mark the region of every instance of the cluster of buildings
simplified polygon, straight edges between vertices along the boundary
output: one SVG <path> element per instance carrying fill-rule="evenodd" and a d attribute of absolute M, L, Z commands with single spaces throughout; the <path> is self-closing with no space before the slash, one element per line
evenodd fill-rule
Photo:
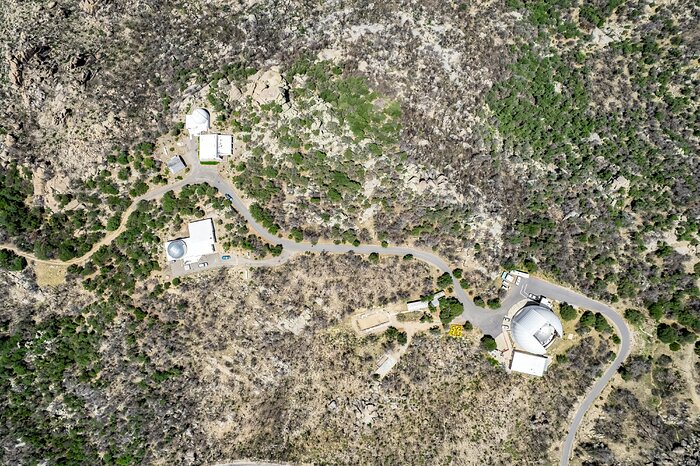
<path fill-rule="evenodd" d="M 208 133 L 210 126 L 210 114 L 205 108 L 196 108 L 191 114 L 186 115 L 185 126 L 191 138 L 197 136 L 199 144 L 198 156 L 201 163 L 207 163 L 211 164 L 218 163 L 224 160 L 224 157 L 232 155 L 233 147 L 233 139 L 231 135 Z"/>
<path fill-rule="evenodd" d="M 209 133 L 210 127 L 210 115 L 209 111 L 203 108 L 197 108 L 191 113 L 185 116 L 185 127 L 189 133 L 190 139 L 194 137 L 198 138 L 198 158 L 200 163 L 207 164 L 217 164 L 223 161 L 225 156 L 230 156 L 233 152 L 233 139 L 232 135 Z M 167 166 L 170 172 L 174 175 L 184 170 L 186 167 L 185 163 L 180 155 L 175 155 L 167 161 Z"/>
<path fill-rule="evenodd" d="M 167 261 L 175 267 L 182 267 L 185 271 L 191 269 L 192 264 L 198 264 L 199 268 L 208 266 L 207 256 L 216 253 L 216 238 L 213 220 L 209 218 L 189 223 L 188 228 L 189 236 L 170 240 L 165 243 L 165 253 Z M 191 139 L 194 137 L 198 138 L 198 157 L 201 164 L 212 164 L 222 162 L 225 156 L 232 156 L 233 144 L 233 137 L 229 135 L 210 133 L 211 124 L 209 111 L 203 108 L 197 108 L 185 117 L 185 126 Z M 185 169 L 186 165 L 181 157 L 177 155 L 168 160 L 167 165 L 171 173 L 176 174 Z"/>

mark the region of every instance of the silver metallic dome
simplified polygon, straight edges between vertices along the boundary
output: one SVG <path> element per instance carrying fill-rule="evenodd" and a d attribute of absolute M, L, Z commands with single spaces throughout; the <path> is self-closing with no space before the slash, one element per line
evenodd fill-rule
<path fill-rule="evenodd" d="M 516 313 L 512 320 L 511 329 L 513 338 L 520 348 L 532 354 L 545 354 L 547 348 L 553 341 L 556 337 L 563 338 L 563 332 L 562 324 L 558 318 L 551 310 L 539 305 L 527 305 Z"/>
<path fill-rule="evenodd" d="M 186 253 L 187 247 L 183 240 L 175 240 L 170 243 L 167 247 L 167 252 L 170 257 L 174 259 L 178 259 L 183 257 Z"/>

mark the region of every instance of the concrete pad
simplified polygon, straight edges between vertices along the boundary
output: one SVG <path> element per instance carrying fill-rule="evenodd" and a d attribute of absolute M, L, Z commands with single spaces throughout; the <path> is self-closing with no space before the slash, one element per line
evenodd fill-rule
<path fill-rule="evenodd" d="M 356 318 L 356 322 L 357 326 L 361 332 L 365 332 L 377 329 L 377 328 L 387 324 L 390 320 L 390 316 L 382 309 L 378 310 L 374 310 L 361 315 Z"/>

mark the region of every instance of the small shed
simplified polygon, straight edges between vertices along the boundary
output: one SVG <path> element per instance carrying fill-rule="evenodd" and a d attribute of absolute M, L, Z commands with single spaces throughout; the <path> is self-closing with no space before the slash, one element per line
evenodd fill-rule
<path fill-rule="evenodd" d="M 168 160 L 167 165 L 168 168 L 172 174 L 176 174 L 186 168 L 184 162 L 180 156 L 177 155 Z"/>
<path fill-rule="evenodd" d="M 429 303 L 425 301 L 419 300 L 418 301 L 414 301 L 410 302 L 407 303 L 407 312 L 415 312 L 419 311 L 428 310 L 429 308 Z"/>

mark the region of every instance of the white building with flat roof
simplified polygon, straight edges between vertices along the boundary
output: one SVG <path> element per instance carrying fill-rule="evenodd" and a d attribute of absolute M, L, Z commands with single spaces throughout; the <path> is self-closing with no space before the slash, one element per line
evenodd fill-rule
<path fill-rule="evenodd" d="M 166 260 L 171 261 L 181 260 L 185 263 L 197 262 L 205 255 L 214 253 L 216 240 L 214 226 L 212 219 L 205 219 L 188 224 L 189 237 L 168 241 L 165 245 Z"/>
<path fill-rule="evenodd" d="M 427 301 L 417 300 L 419 301 L 415 301 L 409 302 L 407 304 L 407 312 L 415 312 L 429 309 L 429 304 Z"/>
<path fill-rule="evenodd" d="M 232 149 L 233 143 L 231 135 L 208 134 L 204 134 L 199 137 L 199 156 L 200 162 L 219 162 L 223 161 L 224 156 L 230 156 L 232 153 Z"/>
<path fill-rule="evenodd" d="M 531 354 L 515 350 L 510 365 L 510 370 L 518 372 L 541 377 L 545 372 L 549 364 L 550 359 L 547 356 Z"/>

